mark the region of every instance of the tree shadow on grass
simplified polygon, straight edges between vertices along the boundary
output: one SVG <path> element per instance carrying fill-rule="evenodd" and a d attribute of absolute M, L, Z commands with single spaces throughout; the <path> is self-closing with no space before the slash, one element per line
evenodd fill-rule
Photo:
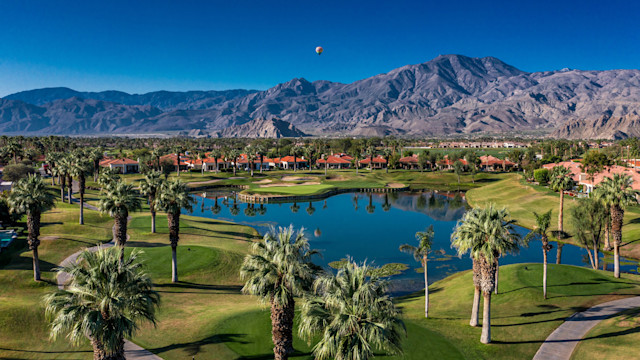
<path fill-rule="evenodd" d="M 189 356 L 194 356 L 198 354 L 203 346 L 215 344 L 232 343 L 247 344 L 248 342 L 242 339 L 247 335 L 245 334 L 216 334 L 200 340 L 192 342 L 173 344 L 162 347 L 150 348 L 148 350 L 156 354 L 178 349 L 182 349 Z"/>
<path fill-rule="evenodd" d="M 29 350 L 23 349 L 14 349 L 10 348 L 0 347 L 0 350 L 5 351 L 19 352 L 23 353 L 44 354 L 50 354 L 83 353 L 91 353 L 94 351 L 90 350 L 72 350 L 50 351 Z"/>
<path fill-rule="evenodd" d="M 127 241 L 126 246 L 129 247 L 148 248 L 163 247 L 167 247 L 171 245 L 168 243 L 153 242 L 137 241 Z"/>
<path fill-rule="evenodd" d="M 640 332 L 640 327 L 635 327 L 627 329 L 603 334 L 602 334 L 595 336 L 586 337 L 581 340 L 586 340 L 604 338 L 609 338 L 626 335 L 633 334 Z"/>
<path fill-rule="evenodd" d="M 154 284 L 155 289 L 167 288 L 181 290 L 181 289 L 202 290 L 209 290 L 218 292 L 225 291 L 229 293 L 240 293 L 242 286 L 240 285 L 225 285 L 203 284 L 188 282 L 184 282 L 183 281 L 176 283 L 172 283 Z M 184 290 L 179 292 L 185 292 Z"/>

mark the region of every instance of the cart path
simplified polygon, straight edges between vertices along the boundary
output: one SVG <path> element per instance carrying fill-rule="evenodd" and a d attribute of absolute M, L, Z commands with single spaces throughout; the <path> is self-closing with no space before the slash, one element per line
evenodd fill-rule
<path fill-rule="evenodd" d="M 552 333 L 547 338 L 543 343 L 532 360 L 569 360 L 576 346 L 591 329 L 603 320 L 611 317 L 623 311 L 640 307 L 640 296 L 636 296 L 603 303 L 592 307 L 582 312 L 575 313 L 567 319 Z"/>
<path fill-rule="evenodd" d="M 130 341 L 125 339 L 124 342 L 125 358 L 129 360 L 163 360 L 162 358 L 143 348 Z M 94 252 L 102 248 L 107 248 L 115 246 L 115 224 L 113 228 L 114 236 L 110 242 L 85 249 Z M 78 257 L 84 250 L 80 250 L 66 258 L 60 263 L 60 266 L 66 266 L 76 262 Z M 69 281 L 69 274 L 62 272 L 57 274 L 57 280 L 58 288 L 63 289 L 65 284 Z M 98 210 L 95 206 L 84 203 L 85 208 L 92 210 Z M 127 233 L 127 240 L 129 240 L 129 236 Z M 131 216 L 127 219 L 130 220 Z"/>

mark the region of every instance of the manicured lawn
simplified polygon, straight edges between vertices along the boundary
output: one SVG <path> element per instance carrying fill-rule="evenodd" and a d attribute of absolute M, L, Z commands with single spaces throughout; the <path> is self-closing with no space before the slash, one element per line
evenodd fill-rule
<path fill-rule="evenodd" d="M 558 230 L 558 217 L 559 195 L 545 187 L 531 185 L 521 182 L 521 176 L 516 174 L 505 174 L 503 180 L 491 183 L 485 186 L 467 191 L 467 200 L 471 206 L 484 206 L 489 203 L 493 203 L 499 206 L 507 207 L 513 218 L 517 220 L 518 225 L 531 229 L 535 227 L 535 219 L 533 212 L 542 213 L 552 209 L 552 220 L 550 230 Z M 621 255 L 640 259 L 640 210 L 636 207 L 626 209 L 623 230 L 623 245 L 621 249 Z M 564 208 L 564 229 L 570 234 L 574 232 L 570 214 L 570 209 L 577 205 L 579 200 L 565 195 Z M 567 242 L 574 243 L 572 239 L 567 239 Z"/>
<path fill-rule="evenodd" d="M 640 325 L 639 321 L 640 313 L 640 309 L 633 309 L 621 313 L 609 319 L 604 320 L 593 328 L 578 345 L 572 355 L 572 359 L 615 360 L 629 359 L 637 357 L 637 348 L 640 341 Z"/>
<path fill-rule="evenodd" d="M 251 193 L 267 194 L 286 195 L 310 195 L 319 194 L 335 188 L 334 186 L 330 185 L 318 184 L 320 185 L 305 185 L 283 186 L 276 186 L 260 188 L 255 188 L 250 190 Z"/>

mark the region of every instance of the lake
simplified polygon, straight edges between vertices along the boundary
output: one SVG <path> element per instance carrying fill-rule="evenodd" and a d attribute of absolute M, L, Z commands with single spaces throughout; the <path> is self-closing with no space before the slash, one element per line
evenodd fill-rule
<path fill-rule="evenodd" d="M 369 193 L 351 193 L 336 195 L 323 200 L 293 203 L 249 204 L 236 201 L 231 193 L 208 193 L 206 197 L 196 196 L 197 201 L 192 215 L 234 222 L 254 227 L 263 235 L 272 226 L 288 226 L 292 224 L 297 229 L 304 227 L 312 248 L 320 250 L 323 258 L 316 258 L 316 263 L 326 266 L 333 261 L 338 261 L 348 256 L 359 262 L 366 261 L 375 265 L 383 265 L 389 263 L 401 263 L 409 265 L 409 269 L 392 277 L 392 292 L 397 295 L 424 289 L 423 274 L 416 271 L 420 266 L 411 255 L 400 252 L 397 248 L 404 243 L 416 245 L 415 233 L 433 225 L 435 236 L 429 261 L 429 281 L 434 282 L 456 272 L 472 268 L 469 255 L 459 258 L 450 245 L 450 237 L 454 227 L 467 209 L 463 193 L 431 192 L 401 192 L 383 194 Z M 500 259 L 500 265 L 527 262 L 542 262 L 541 241 L 531 241 L 529 247 L 521 249 L 519 254 L 506 256 Z M 562 252 L 562 263 L 589 267 L 586 250 L 576 246 L 564 245 Z M 638 262 L 621 259 L 621 270 L 637 273 Z M 556 243 L 549 253 L 549 263 L 556 263 Z M 523 236 L 529 231 L 523 228 L 516 228 Z M 612 267 L 612 260 L 608 255 L 605 259 Z"/>

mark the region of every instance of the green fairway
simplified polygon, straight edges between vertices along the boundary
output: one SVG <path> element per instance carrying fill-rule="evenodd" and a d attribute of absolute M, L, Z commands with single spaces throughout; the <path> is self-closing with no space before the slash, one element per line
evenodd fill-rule
<path fill-rule="evenodd" d="M 531 229 L 535 226 L 535 217 L 532 212 L 542 213 L 552 209 L 552 219 L 550 230 L 557 230 L 559 201 L 559 195 L 545 187 L 526 184 L 521 181 L 521 176 L 517 174 L 505 174 L 504 179 L 467 192 L 467 200 L 472 207 L 483 206 L 490 203 L 505 207 L 509 210 L 512 217 L 517 220 L 518 225 Z M 637 206 L 625 210 L 623 233 L 623 246 L 621 246 L 621 254 L 636 259 L 640 258 L 640 210 Z M 564 229 L 571 235 L 574 231 L 569 210 L 578 204 L 577 199 L 565 195 L 564 208 Z M 575 243 L 571 238 L 565 241 Z"/>
<path fill-rule="evenodd" d="M 253 188 L 250 192 L 259 194 L 263 193 L 267 194 L 284 195 L 313 195 L 323 193 L 327 191 L 336 188 L 331 185 L 325 185 L 321 184 L 319 185 L 305 185 L 283 186 L 278 186 L 259 188 Z"/>
<path fill-rule="evenodd" d="M 615 360 L 629 359 L 637 357 L 637 347 L 640 340 L 640 325 L 639 321 L 640 313 L 640 308 L 625 311 L 609 319 L 604 320 L 593 328 L 578 345 L 572 355 L 572 359 Z"/>

